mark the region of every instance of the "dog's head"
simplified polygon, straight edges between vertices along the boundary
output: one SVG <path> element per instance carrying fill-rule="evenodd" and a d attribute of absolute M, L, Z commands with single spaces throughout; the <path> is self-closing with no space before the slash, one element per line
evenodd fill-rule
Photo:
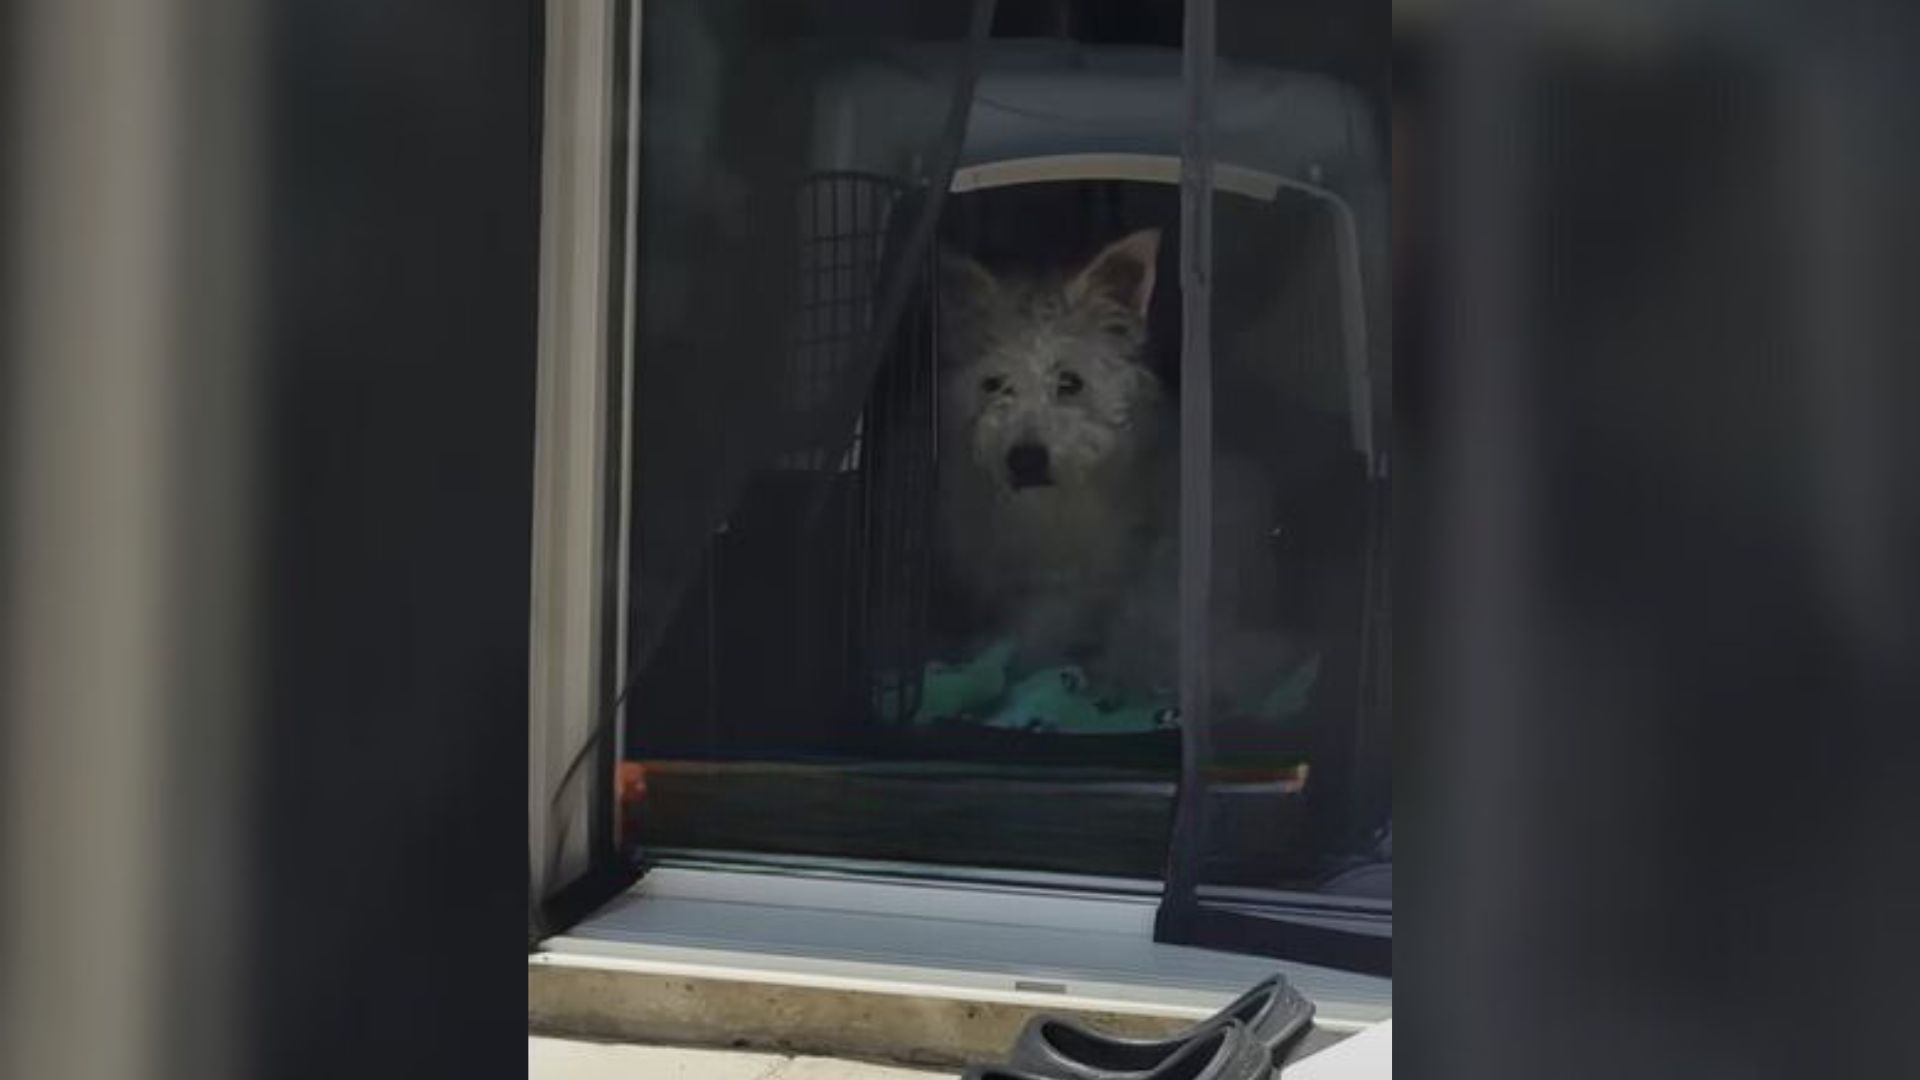
<path fill-rule="evenodd" d="M 948 256 L 942 259 L 943 414 L 946 437 L 1010 494 L 1021 495 L 1083 484 L 1116 458 L 1136 448 L 1161 402 L 1159 382 L 1143 361 L 1160 234 L 1154 228 L 1132 234 L 1106 247 L 1076 272 L 1061 278 L 1031 281 L 996 278 L 975 261 Z"/>

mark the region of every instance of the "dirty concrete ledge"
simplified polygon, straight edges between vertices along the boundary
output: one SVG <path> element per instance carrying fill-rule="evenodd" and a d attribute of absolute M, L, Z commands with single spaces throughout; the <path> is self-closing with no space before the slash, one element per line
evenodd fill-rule
<path fill-rule="evenodd" d="M 1103 1007 L 1039 993 L 989 995 L 938 991 L 906 984 L 892 990 L 742 978 L 726 972 L 649 971 L 637 967 L 560 961 L 550 954 L 535 953 L 529 964 L 529 1029 L 533 1034 L 637 1043 L 723 1048 L 940 1067 L 999 1060 L 1028 1018 L 1043 1011 L 1071 1016 L 1128 1036 L 1155 1037 L 1177 1031 L 1197 1018 L 1193 1008 Z M 1289 1055 L 1297 1060 L 1345 1037 L 1349 1027 L 1317 1024 Z"/>
<path fill-rule="evenodd" d="M 953 1080 L 953 1071 L 944 1068 L 934 1071 L 888 1063 L 857 1062 L 839 1058 L 797 1057 L 749 1051 L 648 1045 L 567 1039 L 529 1035 L 528 1080 Z"/>

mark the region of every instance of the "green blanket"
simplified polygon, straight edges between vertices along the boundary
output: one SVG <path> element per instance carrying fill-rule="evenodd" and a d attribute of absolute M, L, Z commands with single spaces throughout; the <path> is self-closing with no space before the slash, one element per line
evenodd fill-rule
<path fill-rule="evenodd" d="M 939 722 L 970 723 L 990 728 L 1068 734 L 1137 734 L 1178 726 L 1177 700 L 1159 696 L 1119 702 L 1096 699 L 1083 670 L 1074 664 L 1046 668 L 1017 676 L 1012 669 L 1018 643 L 1003 638 L 961 662 L 931 661 L 920 674 L 916 706 L 908 717 L 901 680 L 883 681 L 875 696 L 878 713 L 886 720 L 924 726 Z M 1273 687 L 1258 700 L 1242 703 L 1235 712 L 1275 722 L 1305 710 L 1321 664 L 1316 654 L 1298 667 L 1277 678 Z"/>

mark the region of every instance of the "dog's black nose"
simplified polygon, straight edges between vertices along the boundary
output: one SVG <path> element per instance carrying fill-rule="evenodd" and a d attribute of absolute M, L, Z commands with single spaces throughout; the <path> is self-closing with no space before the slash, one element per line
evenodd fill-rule
<path fill-rule="evenodd" d="M 1014 489 L 1051 484 L 1050 459 L 1047 449 L 1038 443 L 1021 443 L 1012 447 L 1007 454 L 1007 464 L 1010 483 Z"/>

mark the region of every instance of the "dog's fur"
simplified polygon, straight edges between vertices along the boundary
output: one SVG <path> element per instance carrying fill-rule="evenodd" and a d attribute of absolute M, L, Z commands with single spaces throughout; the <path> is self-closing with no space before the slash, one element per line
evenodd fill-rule
<path fill-rule="evenodd" d="M 943 259 L 940 508 L 946 564 L 963 590 L 998 631 L 1015 634 L 1027 653 L 1045 659 L 1105 652 L 1114 618 L 1140 603 L 1139 592 L 1173 533 L 1172 411 L 1147 360 L 1147 306 L 1154 287 L 1159 231 L 1146 229 L 1105 247 L 1074 274 L 1032 278 L 996 277 L 971 260 Z"/>

